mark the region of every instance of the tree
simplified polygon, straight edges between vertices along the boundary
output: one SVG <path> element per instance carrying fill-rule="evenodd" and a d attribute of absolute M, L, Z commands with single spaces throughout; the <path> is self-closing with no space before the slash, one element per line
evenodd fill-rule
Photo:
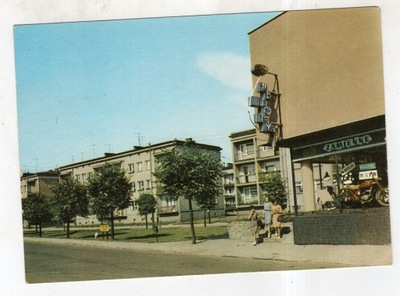
<path fill-rule="evenodd" d="M 39 227 L 39 236 L 42 237 L 42 223 L 48 221 L 52 218 L 51 209 L 49 199 L 45 196 L 39 193 L 29 193 L 27 198 L 22 199 L 22 203 L 23 215 L 24 219 L 28 221 L 30 224 L 34 224 Z"/>
<path fill-rule="evenodd" d="M 265 195 L 269 197 L 269 198 L 272 202 L 276 200 L 277 200 L 279 204 L 284 205 L 286 204 L 287 197 L 286 182 L 286 181 L 282 179 L 282 178 L 279 172 L 263 172 L 259 174 L 259 180 L 262 184 Z"/>
<path fill-rule="evenodd" d="M 114 211 L 128 208 L 131 200 L 131 185 L 124 171 L 118 166 L 111 164 L 106 164 L 100 168 L 88 182 L 88 192 L 91 199 L 91 207 L 94 213 L 101 217 L 101 219 L 109 219 L 111 224 L 111 238 L 114 239 Z"/>
<path fill-rule="evenodd" d="M 70 222 L 77 216 L 87 217 L 89 213 L 89 201 L 86 186 L 77 181 L 67 179 L 69 180 L 62 180 L 53 190 L 54 195 L 52 198 L 52 205 L 55 216 L 64 223 L 67 223 L 67 238 L 71 237 L 70 236 Z"/>
<path fill-rule="evenodd" d="M 214 208 L 216 204 L 216 200 L 214 199 L 209 199 L 202 201 L 198 202 L 199 206 L 203 209 L 204 213 L 203 220 L 204 227 L 208 226 L 207 225 L 207 217 L 208 219 L 209 224 L 211 224 L 211 215 L 210 213 L 212 208 Z"/>
<path fill-rule="evenodd" d="M 219 155 L 213 154 L 201 149 L 189 146 L 185 146 L 182 150 L 174 149 L 160 160 L 160 164 L 156 170 L 155 175 L 158 180 L 161 184 L 161 189 L 172 197 L 176 199 L 180 197 L 187 199 L 190 213 L 190 220 L 192 236 L 192 244 L 196 243 L 193 214 L 193 210 L 192 201 L 196 201 L 200 205 L 205 204 L 210 200 L 214 200 L 216 196 L 221 193 L 222 164 L 220 162 Z"/>
<path fill-rule="evenodd" d="M 152 214 L 152 219 L 153 227 L 154 229 L 154 215 L 156 208 L 157 202 L 155 197 L 151 194 L 146 193 L 142 193 L 139 197 L 136 202 L 137 202 L 139 209 L 138 208 L 140 215 L 145 215 L 146 227 L 147 230 L 148 226 L 148 214 Z"/>

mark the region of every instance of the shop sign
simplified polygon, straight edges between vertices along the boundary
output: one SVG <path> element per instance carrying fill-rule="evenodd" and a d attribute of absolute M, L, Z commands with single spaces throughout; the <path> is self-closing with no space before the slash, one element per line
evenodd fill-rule
<path fill-rule="evenodd" d="M 365 171 L 359 172 L 359 180 L 364 180 L 376 178 L 378 177 L 378 171 L 376 170 L 368 170 L 370 171 Z"/>
<path fill-rule="evenodd" d="M 357 136 L 341 140 L 325 144 L 323 148 L 323 150 L 327 152 L 340 151 L 340 150 L 352 148 L 358 146 L 363 146 L 368 144 L 372 141 L 372 137 L 369 134 L 361 136 Z"/>
<path fill-rule="evenodd" d="M 379 129 L 363 133 L 324 142 L 317 142 L 313 144 L 301 147 L 294 147 L 292 150 L 292 159 L 296 161 L 315 158 L 321 156 L 332 155 L 341 153 L 345 153 L 360 149 L 372 147 L 378 145 L 383 145 L 386 143 L 385 139 L 386 135 L 385 133 L 385 129 Z"/>
<path fill-rule="evenodd" d="M 353 162 L 351 163 L 342 169 L 340 170 L 340 174 L 343 175 L 347 174 L 348 173 L 353 170 L 356 166 L 357 165 Z"/>
<path fill-rule="evenodd" d="M 376 169 L 376 163 L 374 162 L 369 162 L 371 163 L 367 163 L 359 164 L 359 167 L 360 171 L 363 171 Z"/>

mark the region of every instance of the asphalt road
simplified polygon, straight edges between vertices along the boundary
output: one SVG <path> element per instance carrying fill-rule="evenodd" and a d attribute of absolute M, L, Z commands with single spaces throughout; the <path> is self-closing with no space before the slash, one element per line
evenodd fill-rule
<path fill-rule="evenodd" d="M 294 270 L 346 267 L 340 264 L 327 263 L 297 262 L 248 258 L 224 257 L 184 254 L 176 254 L 152 251 L 144 251 L 124 249 L 101 248 L 93 246 L 71 245 L 63 245 L 40 242 L 25 242 L 25 259 L 26 279 L 27 283 L 40 283 L 97 280 L 155 277 L 212 274 L 246 272 Z"/>

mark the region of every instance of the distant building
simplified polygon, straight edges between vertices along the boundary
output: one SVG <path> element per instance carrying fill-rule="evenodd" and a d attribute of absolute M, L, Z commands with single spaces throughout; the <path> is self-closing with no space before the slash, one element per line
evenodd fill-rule
<path fill-rule="evenodd" d="M 235 132 L 230 135 L 232 146 L 233 166 L 232 164 L 234 189 L 232 191 L 236 208 L 245 208 L 251 205 L 259 205 L 263 204 L 264 194 L 263 188 L 259 181 L 259 173 L 262 172 L 281 171 L 280 153 L 273 148 L 265 146 L 258 146 L 257 144 L 256 129 L 251 129 L 249 130 Z M 234 201 L 230 198 L 230 202 Z"/>
<path fill-rule="evenodd" d="M 23 199 L 27 198 L 29 194 L 33 194 L 33 193 L 42 195 L 47 198 L 51 198 L 53 195 L 53 188 L 58 185 L 59 181 L 58 171 L 49 170 L 51 171 L 40 172 L 34 173 L 23 173 L 20 180 L 21 192 L 21 198 Z M 23 220 L 23 226 L 29 226 L 28 221 Z"/>
<path fill-rule="evenodd" d="M 153 195 L 157 198 L 158 204 L 158 214 L 163 221 L 187 221 L 190 219 L 187 199 L 180 198 L 177 200 L 165 194 L 161 193 L 157 185 L 157 181 L 153 175 L 159 163 L 160 159 L 174 149 L 181 149 L 187 144 L 214 154 L 220 158 L 220 147 L 197 143 L 190 138 L 184 141 L 178 140 L 174 140 L 146 146 L 136 146 L 131 150 L 118 153 L 107 153 L 102 157 L 65 165 L 58 168 L 59 174 L 61 179 L 74 179 L 84 183 L 88 181 L 96 171 L 107 163 L 118 165 L 121 169 L 125 171 L 131 183 L 132 189 L 131 204 L 129 208 L 121 210 L 116 213 L 117 222 L 126 223 L 140 222 L 143 218 L 138 214 L 136 201 L 142 193 L 148 193 Z M 211 216 L 219 216 L 224 214 L 224 205 L 223 196 L 216 196 L 216 204 L 215 208 L 211 210 Z M 93 215 L 87 218 L 78 217 L 76 221 L 77 225 L 89 225 L 98 223 L 97 217 Z M 194 213 L 195 219 L 203 218 L 204 212 L 194 205 Z"/>
<path fill-rule="evenodd" d="M 233 211 L 236 209 L 236 200 L 234 176 L 233 164 L 231 163 L 226 163 L 228 164 L 224 164 L 223 171 L 223 192 L 225 207 L 226 212 Z"/>
<path fill-rule="evenodd" d="M 47 197 L 51 197 L 53 194 L 52 189 L 58 185 L 59 179 L 57 171 L 50 170 L 50 171 L 41 172 L 33 173 L 24 173 L 21 177 L 21 197 L 26 198 L 30 193 L 34 193 L 41 194 Z"/>

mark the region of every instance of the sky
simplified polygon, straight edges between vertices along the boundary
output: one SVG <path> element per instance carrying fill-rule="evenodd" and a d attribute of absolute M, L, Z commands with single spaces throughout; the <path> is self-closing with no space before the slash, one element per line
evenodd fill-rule
<path fill-rule="evenodd" d="M 14 27 L 19 145 L 21 169 L 25 172 L 45 171 L 69 164 L 102 156 L 107 152 L 117 153 L 130 150 L 133 146 L 155 144 L 175 139 L 191 138 L 199 143 L 220 146 L 222 162 L 232 162 L 232 155 L 229 135 L 234 132 L 253 128 L 248 116 L 247 98 L 252 94 L 251 72 L 248 33 L 280 13 L 252 13 L 223 15 L 180 17 L 26 25 Z"/>

